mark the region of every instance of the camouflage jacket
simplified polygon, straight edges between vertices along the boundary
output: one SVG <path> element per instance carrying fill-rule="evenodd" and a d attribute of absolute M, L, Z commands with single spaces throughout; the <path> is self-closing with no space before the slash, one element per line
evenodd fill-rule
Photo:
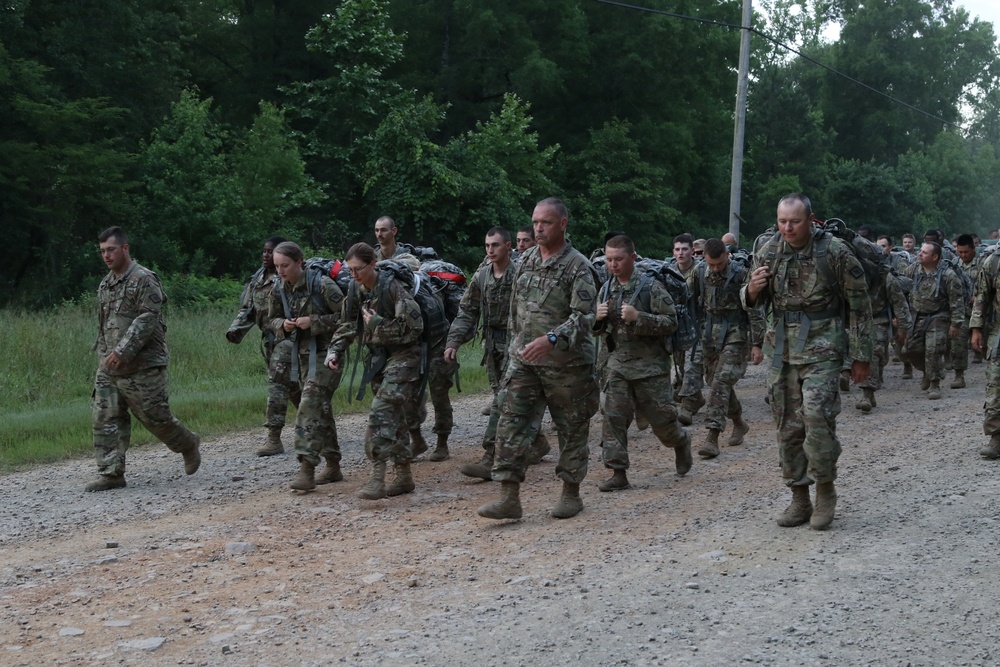
<path fill-rule="evenodd" d="M 265 272 L 262 266 L 253 275 L 246 284 L 241 295 L 240 309 L 226 333 L 235 335 L 235 342 L 240 343 L 247 333 L 255 326 L 260 329 L 262 336 L 269 345 L 273 345 L 274 334 L 270 327 L 271 323 L 268 313 L 268 300 L 275 283 L 278 279 L 276 274 L 265 278 Z"/>
<path fill-rule="evenodd" d="M 397 243 L 395 250 L 390 257 L 384 256 L 380 245 L 376 244 L 374 249 L 376 254 L 376 262 L 388 259 L 410 251 L 403 244 Z"/>
<path fill-rule="evenodd" d="M 706 348 L 719 349 L 730 344 L 755 342 L 759 344 L 762 337 L 763 324 L 758 308 L 748 313 L 743 310 L 740 300 L 740 290 L 748 272 L 747 266 L 730 260 L 725 274 L 717 274 L 706 267 L 699 291 L 701 296 L 697 307 L 704 315 L 704 323 L 702 327 L 702 341 Z M 750 319 L 754 319 L 756 336 L 751 336 Z"/>
<path fill-rule="evenodd" d="M 604 336 L 608 352 L 605 363 L 606 370 L 628 380 L 633 380 L 669 374 L 671 366 L 671 357 L 665 346 L 664 337 L 675 331 L 678 323 L 674 304 L 666 287 L 656 279 L 648 282 L 648 300 L 644 294 L 635 299 L 635 293 L 643 274 L 636 270 L 624 286 L 614 277 L 609 282 L 606 296 L 602 287 L 601 297 L 609 303 L 609 314 L 607 318 L 595 322 L 594 330 Z M 639 312 L 638 321 L 631 323 L 624 322 L 621 317 L 622 303 L 631 303 Z"/>
<path fill-rule="evenodd" d="M 958 264 L 969 278 L 974 288 L 977 283 L 978 275 L 983 258 L 977 254 L 970 263 L 965 263 L 959 259 Z"/>
<path fill-rule="evenodd" d="M 335 357 L 340 358 L 353 341 L 360 335 L 369 352 L 384 350 L 388 359 L 387 364 L 419 370 L 421 354 L 420 338 L 423 331 L 423 319 L 419 305 L 405 285 L 393 277 L 386 285 L 387 295 L 369 291 L 356 281 L 351 281 L 350 294 L 344 309 L 344 316 L 329 345 L 327 358 Z M 364 307 L 373 308 L 374 314 L 366 325 L 363 321 L 361 311 Z"/>
<path fill-rule="evenodd" d="M 986 339 L 986 344 L 989 358 L 995 358 L 1000 342 L 1000 329 L 997 325 L 1000 312 L 1000 252 L 995 252 L 984 256 L 980 264 L 975 287 L 969 327 L 980 329 Z"/>
<path fill-rule="evenodd" d="M 873 326 L 870 301 L 862 267 L 850 248 L 840 239 L 828 235 L 826 258 L 815 258 L 817 237 L 812 237 L 804 248 L 797 251 L 778 236 L 761 245 L 754 254 L 751 270 L 747 274 L 747 283 L 753 271 L 762 266 L 770 267 L 771 275 L 768 284 L 759 294 L 755 302 L 750 302 L 746 282 L 740 292 L 741 305 L 748 311 L 756 307 L 770 306 L 771 314 L 765 351 L 772 355 L 772 364 L 776 366 L 783 362 L 794 365 L 843 360 L 845 353 L 852 359 L 868 363 L 872 354 Z M 826 272 L 817 265 L 819 261 L 826 261 L 835 280 L 826 279 Z M 848 321 L 845 326 L 844 317 L 845 307 L 848 313 Z"/>
<path fill-rule="evenodd" d="M 690 267 L 686 270 L 682 270 L 677 264 L 676 259 L 671 257 L 666 260 L 666 264 L 684 276 L 692 295 L 692 300 L 696 310 L 695 317 L 700 324 L 704 321 L 704 314 L 701 291 L 702 284 L 707 271 L 707 267 L 703 261 L 699 259 L 694 259 Z"/>
<path fill-rule="evenodd" d="M 300 356 L 309 354 L 311 348 L 320 352 L 327 348 L 335 331 L 340 323 L 344 296 L 334 280 L 325 275 L 313 275 L 308 271 L 304 271 L 297 282 L 292 286 L 279 279 L 268 297 L 268 311 L 269 325 L 277 340 L 291 339 L 296 342 Z M 284 319 L 309 316 L 311 320 L 309 329 L 295 330 L 286 333 L 283 328 Z M 286 313 L 282 296 L 287 300 L 290 312 Z M 310 341 L 315 338 L 315 345 Z"/>
<path fill-rule="evenodd" d="M 120 276 L 111 272 L 103 279 L 98 288 L 99 328 L 94 346 L 101 362 L 112 352 L 117 353 L 122 362 L 117 369 L 106 369 L 113 376 L 129 375 L 144 369 L 166 366 L 169 361 L 169 353 L 165 339 L 166 327 L 161 311 L 166 300 L 158 276 L 133 260 Z"/>
<path fill-rule="evenodd" d="M 496 347 L 507 347 L 507 331 L 514 274 L 516 270 L 516 263 L 511 260 L 500 279 L 494 277 L 492 263 L 486 263 L 479 268 L 469 283 L 461 301 L 459 314 L 451 325 L 446 344 L 447 348 L 457 348 L 473 338 L 481 322 L 484 344 L 488 353 Z"/>
<path fill-rule="evenodd" d="M 913 284 L 909 294 L 909 300 L 914 319 L 920 316 L 931 315 L 946 317 L 950 320 L 951 325 L 960 327 L 964 324 L 966 308 L 963 292 L 962 279 L 942 261 L 934 272 L 929 273 L 918 265 L 912 272 Z"/>
<path fill-rule="evenodd" d="M 556 255 L 543 261 L 538 246 L 525 251 L 515 271 L 508 329 L 512 336 L 509 346 L 510 357 L 524 364 L 557 367 L 562 366 L 593 365 L 595 361 L 595 348 L 592 328 L 595 316 L 597 289 L 592 266 L 588 260 L 567 242 L 564 248 Z M 530 364 L 521 355 L 525 345 L 550 331 L 557 335 L 556 347 L 540 361 Z"/>
<path fill-rule="evenodd" d="M 896 329 L 905 333 L 909 331 L 912 326 L 913 320 L 910 307 L 898 277 L 893 272 L 887 272 L 884 282 L 879 283 L 874 289 L 869 292 L 870 297 L 873 320 L 878 325 L 889 325 L 892 318 L 896 319 Z"/>

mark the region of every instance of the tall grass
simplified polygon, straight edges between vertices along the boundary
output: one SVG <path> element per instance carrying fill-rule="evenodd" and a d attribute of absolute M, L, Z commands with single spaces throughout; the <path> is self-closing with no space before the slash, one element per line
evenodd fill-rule
<path fill-rule="evenodd" d="M 92 303 L 67 304 L 55 310 L 40 313 L 0 311 L 0 348 L 5 352 L 0 368 L 0 470 L 87 454 L 92 451 L 90 404 L 97 358 L 91 350 L 97 331 L 96 306 Z M 235 305 L 207 305 L 184 308 L 169 308 L 165 314 L 171 358 L 169 369 L 171 406 L 176 416 L 196 431 L 208 435 L 258 426 L 263 422 L 266 399 L 266 375 L 263 360 L 259 352 L 257 331 L 251 332 L 240 346 L 227 342 L 224 335 L 236 311 Z M 481 391 L 489 387 L 485 372 L 478 364 L 481 352 L 475 344 L 467 344 L 460 352 L 463 391 Z M 335 414 L 368 409 L 371 393 L 361 402 L 347 403 L 348 369 L 333 402 Z M 153 437 L 133 420 L 133 445 L 153 441 Z M 290 410 L 289 423 L 294 419 L 294 410 Z"/>

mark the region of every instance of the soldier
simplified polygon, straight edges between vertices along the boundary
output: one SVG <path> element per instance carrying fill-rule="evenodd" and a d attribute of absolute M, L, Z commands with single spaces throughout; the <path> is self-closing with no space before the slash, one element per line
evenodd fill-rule
<path fill-rule="evenodd" d="M 880 235 L 877 240 L 877 244 L 889 258 L 889 266 L 902 293 L 904 301 L 908 298 L 907 291 L 903 286 L 903 282 L 897 277 L 905 274 L 907 268 L 913 261 L 911 255 L 904 251 L 895 251 L 892 237 L 888 235 Z M 898 335 L 893 333 L 887 337 L 893 348 L 893 361 L 898 362 L 902 361 L 904 365 L 902 379 L 912 379 L 912 365 L 903 359 L 902 346 L 902 341 Z M 894 288 L 890 288 L 886 295 L 889 300 L 881 302 L 894 313 L 893 317 L 902 310 L 894 304 Z M 865 402 L 871 407 L 875 407 L 874 396 L 868 397 L 867 395 L 856 402 L 856 407 L 864 412 L 869 411 L 864 409 Z M 880 335 L 877 328 L 880 324 L 879 313 L 881 306 L 877 309 L 874 300 L 876 295 L 870 295 L 873 300 L 873 317 L 876 328 L 876 335 Z M 885 364 L 881 359 L 872 359 L 882 364 L 878 369 L 877 388 L 882 386 L 883 373 Z M 897 332 L 896 326 L 894 322 L 891 328 Z M 876 340 L 875 353 L 877 357 L 878 348 Z M 870 375 L 869 382 L 874 381 Z M 906 311 L 909 313 L 908 302 Z"/>
<path fill-rule="evenodd" d="M 380 272 L 388 270 L 376 266 L 376 251 L 366 243 L 357 243 L 349 249 L 345 257 L 352 281 L 340 326 L 335 333 L 329 347 L 326 360 L 327 366 L 335 370 L 339 369 L 347 347 L 359 336 L 367 349 L 374 393 L 365 440 L 366 455 L 373 463 L 371 480 L 357 493 L 361 499 L 378 499 L 412 492 L 415 488 L 410 467 L 412 456 L 407 440 L 407 416 L 416 409 L 421 379 L 421 335 L 423 331 L 423 319 L 420 309 L 406 285 L 390 273 L 383 277 Z M 394 479 L 387 489 L 385 483 L 386 464 L 390 459 L 394 465 Z"/>
<path fill-rule="evenodd" d="M 904 345 L 904 357 L 916 368 L 924 371 L 920 389 L 928 392 L 928 399 L 941 399 L 940 382 L 943 376 L 944 356 L 948 351 L 948 340 L 960 335 L 965 319 L 965 303 L 961 279 L 942 259 L 942 247 L 936 243 L 924 242 L 918 255 L 918 263 L 911 268 L 913 283 L 910 293 L 910 303 L 915 323 Z"/>
<path fill-rule="evenodd" d="M 598 408 L 599 394 L 594 374 L 595 349 L 592 332 L 597 288 L 592 267 L 586 258 L 567 242 L 568 210 L 558 198 L 548 198 L 537 203 L 532 216 L 537 246 L 522 256 L 514 277 L 510 319 L 510 358 L 504 380 L 507 391 L 499 424 L 493 479 L 502 483 L 501 500 L 479 507 L 480 516 L 496 519 L 516 519 L 522 516 L 519 487 L 525 476 L 527 454 L 534 439 L 533 418 L 541 402 L 547 405 L 558 433 L 560 450 L 556 473 L 563 482 L 562 494 L 551 515 L 556 518 L 571 518 L 583 509 L 578 487 L 586 476 L 589 453 L 587 442 L 590 420 Z"/>
<path fill-rule="evenodd" d="M 288 374 L 291 360 L 292 348 L 289 341 L 282 341 L 279 345 L 274 332 L 270 328 L 270 321 L 268 317 L 268 298 L 275 284 L 276 272 L 273 260 L 273 249 L 286 239 L 275 236 L 264 241 L 261 267 L 254 273 L 246 284 L 242 293 L 240 309 L 226 333 L 226 338 L 230 343 L 239 344 L 250 330 L 256 325 L 261 331 L 261 350 L 268 373 L 268 394 L 265 425 L 269 431 L 266 443 L 255 452 L 260 457 L 280 454 L 284 452 L 281 434 L 286 421 L 287 405 L 290 400 L 297 408 L 300 398 L 299 385 L 291 382 Z"/>
<path fill-rule="evenodd" d="M 964 372 L 968 367 L 969 339 L 969 321 L 971 314 L 972 299 L 966 303 L 966 318 L 962 333 L 951 341 L 952 360 L 955 372 L 955 379 L 950 386 L 954 389 L 966 387 Z M 977 243 L 971 234 L 963 234 L 956 238 L 955 247 L 958 258 L 958 266 L 965 274 L 974 287 L 977 283 L 977 279 L 981 261 L 976 252 Z M 982 358 L 978 352 L 974 352 L 974 363 L 982 363 Z"/>
<path fill-rule="evenodd" d="M 886 267 L 882 270 L 884 278 L 869 290 L 874 331 L 872 358 L 872 362 L 868 378 L 860 386 L 864 395 L 854 404 L 856 408 L 866 414 L 878 405 L 874 393 L 882 387 L 884 369 L 888 362 L 890 340 L 901 346 L 910 330 L 912 322 L 908 302 L 899 279 L 893 271 Z M 885 236 L 879 238 L 880 246 Z M 884 245 L 883 250 L 887 252 Z"/>
<path fill-rule="evenodd" d="M 855 384 L 867 379 L 871 350 L 872 325 L 870 305 L 862 266 L 846 243 L 815 227 L 810 200 L 802 194 L 789 194 L 779 201 L 777 211 L 778 233 L 755 251 L 752 268 L 741 294 L 741 302 L 746 310 L 770 303 L 772 310 L 768 340 L 773 341 L 772 366 L 769 378 L 771 411 L 775 420 L 783 478 L 792 491 L 792 502 L 777 520 L 780 526 L 797 526 L 809 521 L 813 529 L 826 530 L 834 519 L 837 497 L 834 485 L 841 445 L 836 435 L 836 416 L 840 413 L 839 376 L 845 349 L 852 359 L 851 374 Z M 817 483 L 815 512 L 809 496 L 809 484 Z M 850 316 L 845 323 L 845 307 Z"/>
<path fill-rule="evenodd" d="M 408 249 L 396 243 L 396 237 L 398 233 L 398 229 L 393 219 L 389 216 L 380 216 L 375 223 L 374 230 L 378 245 L 376 249 L 376 262 L 390 258 L 401 253 L 408 252 Z"/>
<path fill-rule="evenodd" d="M 675 383 L 679 387 L 677 392 L 679 405 L 678 419 L 682 425 L 691 425 L 694 415 L 706 404 L 702 391 L 704 384 L 703 348 L 698 342 L 689 351 L 676 353 L 675 364 L 679 370 Z M 696 310 L 695 315 L 700 329 L 705 315 L 697 308 L 700 301 L 700 288 L 704 277 L 705 267 L 702 261 L 694 257 L 693 252 L 694 238 L 689 234 L 683 233 L 673 239 L 673 256 L 667 263 L 683 275 L 692 294 Z"/>
<path fill-rule="evenodd" d="M 749 269 L 748 265 L 732 261 L 729 251 L 720 239 L 708 239 L 704 245 L 706 270 L 700 290 L 700 308 L 705 318 L 702 334 L 702 343 L 704 363 L 711 387 L 704 423 L 708 431 L 705 442 L 698 450 L 699 456 L 713 458 L 719 455 L 718 437 L 725 428 L 727 416 L 733 421 L 733 429 L 727 444 L 731 446 L 742 445 L 749 426 L 742 416 L 742 406 L 735 391 L 735 384 L 745 375 L 748 358 L 756 365 L 763 360 L 762 341 L 751 339 L 750 316 L 758 318 L 758 310 L 749 315 L 741 307 L 739 293 Z M 753 329 L 759 333 L 763 330 L 761 323 Z"/>
<path fill-rule="evenodd" d="M 509 232 L 499 226 L 488 230 L 485 240 L 487 262 L 477 270 L 462 298 L 459 315 L 451 325 L 444 353 L 444 360 L 450 364 L 456 363 L 458 347 L 473 339 L 481 324 L 484 352 L 483 360 L 494 395 L 489 414 L 490 418 L 482 443 L 484 453 L 479 463 L 462 465 L 460 472 L 467 476 L 491 481 L 495 455 L 496 432 L 506 391 L 500 387 L 508 362 L 508 320 L 515 265 L 513 261 Z M 529 466 L 539 462 L 550 449 L 549 442 L 539 430 L 544 409 L 542 404 L 533 427 L 537 434 L 528 461 Z"/>
<path fill-rule="evenodd" d="M 605 336 L 607 350 L 605 392 L 602 432 L 602 459 L 606 467 L 613 471 L 612 477 L 598 485 L 601 492 L 628 489 L 627 471 L 630 466 L 627 445 L 627 431 L 634 412 L 644 414 L 661 444 L 675 450 L 675 467 L 678 475 L 684 476 L 692 466 L 690 436 L 677 422 L 670 375 L 671 359 L 664 338 L 677 329 L 677 317 L 673 302 L 667 289 L 660 281 L 635 269 L 636 255 L 634 245 L 630 238 L 622 234 L 606 240 L 604 255 L 610 278 L 601 288 L 594 330 Z"/>
<path fill-rule="evenodd" d="M 294 490 L 311 491 L 318 485 L 341 481 L 343 477 L 340 467 L 341 453 L 331 403 L 332 396 L 341 381 L 341 373 L 324 365 L 322 356 L 339 324 L 344 296 L 334 280 L 324 273 L 305 269 L 303 252 L 297 244 L 286 241 L 275 247 L 274 260 L 280 281 L 269 296 L 268 313 L 271 328 L 278 339 L 290 341 L 292 354 L 289 372 L 290 379 L 298 384 L 301 396 L 295 423 L 294 449 L 300 463 L 300 471 L 290 485 Z M 322 455 L 327 465 L 319 476 L 315 476 L 315 468 Z"/>
<path fill-rule="evenodd" d="M 972 311 L 969 322 L 972 348 L 987 358 L 986 378 L 987 382 L 984 409 L 984 434 L 990 438 L 989 442 L 979 450 L 979 454 L 986 459 L 994 460 L 1000 458 L 1000 325 L 1000 257 L 1000 252 L 993 252 L 984 256 L 978 272 Z"/>
<path fill-rule="evenodd" d="M 902 245 L 903 251 L 909 255 L 911 264 L 915 261 L 918 253 L 915 241 L 915 235 L 911 233 L 905 233 L 902 237 Z"/>
<path fill-rule="evenodd" d="M 522 255 L 530 248 L 535 246 L 534 226 L 529 225 L 519 229 L 516 234 L 516 252 Z"/>
<path fill-rule="evenodd" d="M 161 311 L 166 300 L 158 276 L 131 259 L 128 238 L 123 228 L 114 226 L 99 234 L 99 253 L 110 271 L 98 286 L 99 328 L 94 348 L 99 357 L 93 396 L 93 438 L 99 477 L 85 486 L 86 491 L 95 492 L 125 487 L 126 453 L 130 444 L 131 424 L 130 410 L 145 428 L 174 452 L 182 454 L 186 474 L 193 475 L 200 467 L 199 437 L 176 419 L 169 408 L 167 372 L 169 354 L 165 338 L 166 329 Z"/>

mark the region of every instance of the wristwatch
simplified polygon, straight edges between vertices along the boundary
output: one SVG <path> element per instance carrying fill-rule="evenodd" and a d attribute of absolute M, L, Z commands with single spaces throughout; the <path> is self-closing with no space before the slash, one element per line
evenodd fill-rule
<path fill-rule="evenodd" d="M 549 342 L 554 346 L 556 346 L 558 339 L 557 335 L 553 331 L 549 331 L 546 335 Z"/>

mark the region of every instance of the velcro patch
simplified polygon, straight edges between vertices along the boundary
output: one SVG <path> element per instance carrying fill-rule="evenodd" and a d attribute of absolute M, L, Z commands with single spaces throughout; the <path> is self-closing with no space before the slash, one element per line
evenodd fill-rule
<path fill-rule="evenodd" d="M 331 299 L 334 303 L 338 303 L 345 298 L 341 295 L 343 294 L 336 293 L 331 295 Z"/>
<path fill-rule="evenodd" d="M 415 310 L 410 312 L 410 317 L 415 320 L 420 319 L 421 317 L 421 313 Z"/>
<path fill-rule="evenodd" d="M 160 303 L 161 299 L 159 295 L 155 293 L 154 293 L 149 296 L 149 300 L 154 303 Z"/>
<path fill-rule="evenodd" d="M 579 290 L 576 295 L 583 301 L 591 301 L 593 297 L 588 291 L 584 290 Z"/>
<path fill-rule="evenodd" d="M 851 276 L 855 278 L 861 280 L 864 276 L 864 272 L 862 268 L 857 266 L 851 268 L 849 272 Z"/>

